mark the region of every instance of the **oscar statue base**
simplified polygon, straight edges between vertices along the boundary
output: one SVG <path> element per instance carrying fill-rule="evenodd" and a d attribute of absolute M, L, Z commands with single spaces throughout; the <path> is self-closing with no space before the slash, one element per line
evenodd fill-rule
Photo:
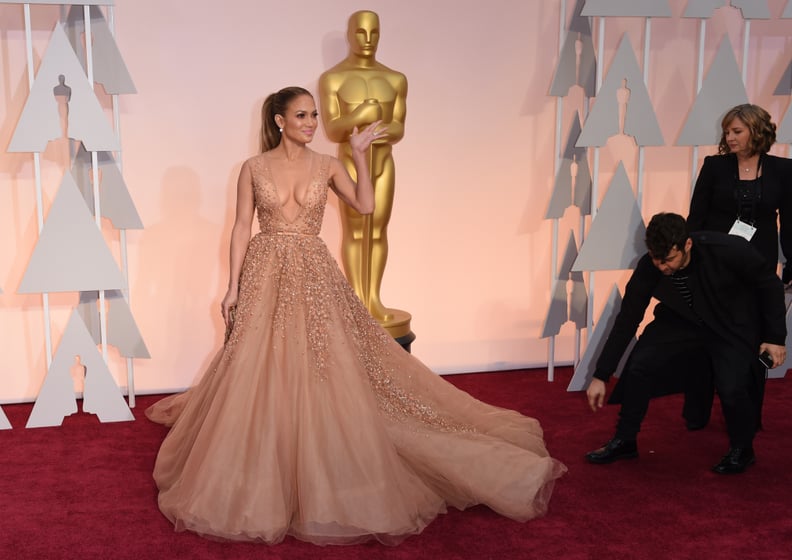
<path fill-rule="evenodd" d="M 416 336 L 411 330 L 410 324 L 411 316 L 408 312 L 401 310 L 389 308 L 388 311 L 389 317 L 383 321 L 378 322 L 408 353 L 411 349 L 411 343 L 415 340 Z"/>

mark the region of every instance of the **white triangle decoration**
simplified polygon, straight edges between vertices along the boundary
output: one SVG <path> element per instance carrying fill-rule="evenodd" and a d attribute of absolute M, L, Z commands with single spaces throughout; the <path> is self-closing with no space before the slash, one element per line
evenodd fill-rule
<path fill-rule="evenodd" d="M 591 224 L 589 233 L 582 246 L 571 271 L 625 270 L 634 268 L 638 260 L 646 251 L 644 244 L 645 228 L 642 216 L 622 163 L 620 162 L 599 210 Z"/>
<path fill-rule="evenodd" d="M 654 109 L 632 46 L 627 34 L 625 33 L 596 97 L 596 101 L 585 123 L 576 145 L 577 147 L 604 146 L 610 137 L 622 133 L 619 129 L 620 123 L 619 93 L 626 88 L 629 92 L 629 97 L 624 108 L 624 135 L 633 136 L 638 146 L 662 146 L 664 142 Z"/>
<path fill-rule="evenodd" d="M 94 220 L 78 190 L 70 173 L 66 172 L 45 223 L 17 292 L 22 293 L 37 293 L 119 289 L 125 286 L 121 273 Z"/>
<path fill-rule="evenodd" d="M 720 123 L 724 114 L 734 106 L 748 102 L 748 98 L 728 35 L 726 35 L 721 43 L 700 90 L 689 113 L 676 145 L 683 146 L 718 145 L 722 134 Z"/>
<path fill-rule="evenodd" d="M 0 430 L 3 430 L 12 429 L 12 427 L 9 421 L 2 408 L 1 406 L 0 408 Z"/>
<path fill-rule="evenodd" d="M 77 412 L 77 408 L 71 372 L 75 356 L 79 356 L 81 364 L 85 366 L 86 374 L 84 386 L 83 411 L 96 414 L 101 422 L 132 421 L 134 418 L 95 344 L 76 310 L 74 310 L 70 318 L 27 423 L 28 428 L 61 425 L 64 417 Z"/>
<path fill-rule="evenodd" d="M 76 346 L 73 333 L 74 329 L 73 325 L 75 314 L 73 314 L 62 337 L 61 342 L 51 364 L 35 402 L 26 426 L 27 428 L 61 426 L 64 417 L 78 412 L 71 373 L 75 356 L 86 351 Z M 96 348 L 91 340 L 90 348 L 96 353 Z"/>
<path fill-rule="evenodd" d="M 8 152 L 43 152 L 48 142 L 62 137 L 61 115 L 55 92 L 56 87 L 70 88 L 67 117 L 68 129 L 67 135 L 76 140 L 81 140 L 89 151 L 120 151 L 119 141 L 110 124 L 60 24 L 56 24 L 46 51 L 8 148 Z"/>

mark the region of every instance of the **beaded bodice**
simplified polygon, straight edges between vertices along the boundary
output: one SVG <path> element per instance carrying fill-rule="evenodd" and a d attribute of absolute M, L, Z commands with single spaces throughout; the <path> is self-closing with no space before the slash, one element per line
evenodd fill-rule
<path fill-rule="evenodd" d="M 270 155 L 265 152 L 250 159 L 249 162 L 252 178 L 255 205 L 261 234 L 292 233 L 310 235 L 318 235 L 320 231 L 327 199 L 329 156 L 316 154 L 312 159 L 312 169 L 310 182 L 301 208 L 295 218 L 290 222 L 284 215 L 278 197 L 270 166 Z"/>

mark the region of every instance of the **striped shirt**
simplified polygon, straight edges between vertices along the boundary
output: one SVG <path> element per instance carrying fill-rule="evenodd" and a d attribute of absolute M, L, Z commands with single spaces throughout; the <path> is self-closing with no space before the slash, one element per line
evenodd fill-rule
<path fill-rule="evenodd" d="M 680 270 L 670 276 L 674 285 L 689 307 L 692 308 L 693 299 L 692 294 L 688 285 L 688 276 L 686 272 L 682 270 Z"/>

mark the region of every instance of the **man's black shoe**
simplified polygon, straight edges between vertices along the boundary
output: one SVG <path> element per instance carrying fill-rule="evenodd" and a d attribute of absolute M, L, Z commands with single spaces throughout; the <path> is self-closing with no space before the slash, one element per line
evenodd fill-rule
<path fill-rule="evenodd" d="M 700 430 L 706 427 L 707 426 L 707 422 L 697 422 L 688 420 L 687 422 L 686 420 L 686 429 L 689 431 L 695 431 Z"/>
<path fill-rule="evenodd" d="M 613 438 L 602 447 L 586 454 L 585 457 L 589 462 L 597 464 L 605 464 L 613 462 L 620 459 L 634 458 L 638 456 L 637 443 L 633 440 L 631 441 Z"/>
<path fill-rule="evenodd" d="M 755 455 L 751 446 L 747 448 L 730 448 L 728 452 L 720 461 L 720 462 L 712 467 L 712 471 L 719 474 L 735 474 L 742 473 L 747 467 L 755 462 Z"/>

